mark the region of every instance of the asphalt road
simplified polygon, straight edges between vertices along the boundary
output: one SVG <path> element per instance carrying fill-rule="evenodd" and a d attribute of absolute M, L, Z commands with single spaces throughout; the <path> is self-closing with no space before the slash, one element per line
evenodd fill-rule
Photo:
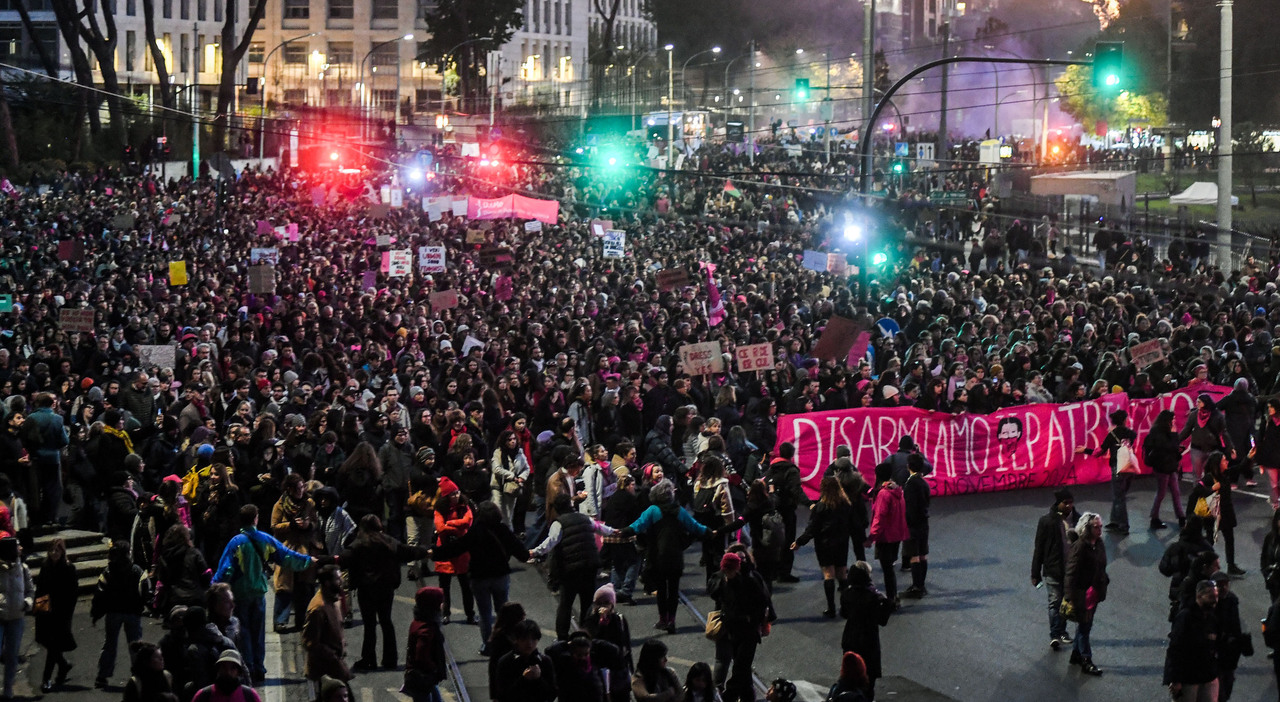
<path fill-rule="evenodd" d="M 1153 532 L 1144 529 L 1154 487 L 1149 479 L 1138 481 L 1131 494 L 1130 511 L 1134 529 L 1127 537 L 1106 536 L 1111 586 L 1108 600 L 1100 606 L 1093 634 L 1094 661 L 1106 671 L 1101 678 L 1085 677 L 1067 663 L 1068 653 L 1049 650 L 1044 593 L 1029 584 L 1031 545 L 1035 522 L 1053 500 L 1049 489 L 936 499 L 933 504 L 928 598 L 905 603 L 882 631 L 885 677 L 878 699 L 940 701 L 1030 700 L 1076 702 L 1168 699 L 1160 684 L 1167 630 L 1166 580 L 1155 568 L 1166 545 L 1176 538 L 1175 529 Z M 825 604 L 811 546 L 798 551 L 796 573 L 804 580 L 796 585 L 779 585 L 773 595 L 780 619 L 760 648 L 754 668 L 763 682 L 782 676 L 797 682 L 803 702 L 820 701 L 839 671 L 841 622 L 820 617 Z M 1265 615 L 1266 593 L 1257 571 L 1259 547 L 1270 515 L 1264 498 L 1236 492 L 1238 557 L 1250 574 L 1235 583 L 1246 630 L 1253 631 L 1259 655 L 1242 661 L 1233 701 L 1254 702 L 1277 700 L 1277 686 L 1258 633 L 1258 621 Z M 670 637 L 651 628 L 657 617 L 651 597 L 623 610 L 630 623 L 636 647 L 651 635 L 661 636 L 670 645 L 670 662 L 681 676 L 695 660 L 711 661 L 713 650 L 694 614 L 713 608 L 703 592 L 696 549 L 689 550 L 684 587 L 689 603 L 677 617 L 678 633 Z M 75 624 L 80 646 L 70 657 L 76 666 L 68 692 L 48 695 L 48 699 L 117 700 L 129 668 L 122 654 L 117 664 L 114 689 L 104 692 L 91 690 L 102 633 L 88 625 L 88 601 L 82 601 Z M 262 692 L 265 700 L 308 700 L 298 634 L 268 634 L 268 667 L 271 672 Z M 460 606 L 455 595 L 455 622 L 445 628 L 450 653 L 456 659 L 467 700 L 488 701 L 485 659 L 479 656 L 479 628 L 458 623 Z M 511 593 L 544 628 L 544 645 L 553 637 L 555 603 L 536 568 L 522 564 L 512 578 Z M 397 692 L 402 674 L 396 670 L 358 675 L 352 683 L 358 702 L 408 699 Z M 23 651 L 28 657 L 17 688 L 19 696 L 37 696 L 43 653 L 33 642 L 29 625 Z M 1109 487 L 1101 485 L 1076 488 L 1077 509 L 1108 513 Z M 403 585 L 394 608 L 398 637 L 404 638 L 411 617 L 412 585 Z M 347 629 L 348 661 L 359 650 L 361 627 Z M 144 636 L 155 641 L 164 633 L 155 620 L 147 620 Z M 442 687 L 448 702 L 464 702 L 457 690 Z M 908 574 L 899 574 L 900 587 L 910 582 Z M 873 581 L 883 583 L 877 566 Z"/>

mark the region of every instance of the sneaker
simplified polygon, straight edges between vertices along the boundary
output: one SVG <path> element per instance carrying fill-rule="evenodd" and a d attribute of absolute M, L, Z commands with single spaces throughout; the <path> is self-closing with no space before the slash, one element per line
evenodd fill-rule
<path fill-rule="evenodd" d="M 1064 633 L 1056 637 L 1058 641 L 1064 645 L 1071 645 L 1075 642 L 1068 634 Z"/>
<path fill-rule="evenodd" d="M 1060 649 L 1063 643 L 1057 638 L 1051 638 L 1049 645 L 1052 650 L 1056 651 Z"/>
<path fill-rule="evenodd" d="M 667 626 L 667 621 L 664 616 L 654 624 L 653 628 L 659 630 L 666 630 Z"/>
<path fill-rule="evenodd" d="M 1241 577 L 1247 574 L 1247 571 L 1239 567 L 1235 564 L 1230 564 L 1228 568 L 1227 572 L 1229 576 L 1237 577 Z"/>
<path fill-rule="evenodd" d="M 827 609 L 822 612 L 822 617 L 829 619 L 834 619 L 836 616 L 836 612 L 831 609 Z"/>
<path fill-rule="evenodd" d="M 1150 530 L 1161 530 L 1167 528 L 1167 524 L 1159 519 L 1153 519 L 1150 523 Z"/>
<path fill-rule="evenodd" d="M 913 599 L 920 599 L 927 595 L 927 589 L 913 585 L 905 589 L 901 594 L 902 597 Z"/>
<path fill-rule="evenodd" d="M 371 671 L 376 669 L 377 667 L 373 661 L 365 660 L 357 660 L 352 666 L 352 670 L 359 671 Z"/>

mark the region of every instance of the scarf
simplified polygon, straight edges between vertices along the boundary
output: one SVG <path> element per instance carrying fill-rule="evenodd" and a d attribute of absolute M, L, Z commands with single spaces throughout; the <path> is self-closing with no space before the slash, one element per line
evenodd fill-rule
<path fill-rule="evenodd" d="M 1197 422 L 1202 427 L 1207 424 L 1211 416 L 1211 410 L 1205 409 L 1197 409 Z"/>
<path fill-rule="evenodd" d="M 104 426 L 103 429 L 103 433 L 117 438 L 121 440 L 130 454 L 135 453 L 133 442 L 127 433 L 114 427 Z"/>

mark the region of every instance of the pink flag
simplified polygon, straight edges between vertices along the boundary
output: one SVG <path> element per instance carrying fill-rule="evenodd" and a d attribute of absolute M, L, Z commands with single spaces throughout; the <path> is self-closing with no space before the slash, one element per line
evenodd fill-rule
<path fill-rule="evenodd" d="M 703 267 L 706 271 L 708 290 L 708 317 L 709 325 L 713 327 L 723 322 L 727 316 L 720 292 L 714 282 L 710 268 Z"/>
<path fill-rule="evenodd" d="M 11 183 L 9 179 L 5 178 L 0 183 L 0 191 L 7 195 L 14 200 L 21 198 L 21 192 Z"/>

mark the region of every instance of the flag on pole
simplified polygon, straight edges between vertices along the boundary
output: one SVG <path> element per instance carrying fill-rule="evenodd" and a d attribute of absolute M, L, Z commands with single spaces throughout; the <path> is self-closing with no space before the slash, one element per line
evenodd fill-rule
<path fill-rule="evenodd" d="M 728 195 L 735 198 L 741 198 L 743 193 L 732 183 L 731 179 L 726 179 L 723 190 Z"/>
<path fill-rule="evenodd" d="M 10 181 L 9 179 L 5 178 L 0 183 L 0 192 L 2 192 L 6 195 L 15 200 L 20 199 L 21 193 Z"/>
<path fill-rule="evenodd" d="M 708 319 L 709 325 L 713 327 L 717 326 L 724 321 L 727 316 L 720 292 L 712 277 L 714 267 L 710 264 L 703 263 L 702 267 L 705 272 L 708 289 Z"/>

